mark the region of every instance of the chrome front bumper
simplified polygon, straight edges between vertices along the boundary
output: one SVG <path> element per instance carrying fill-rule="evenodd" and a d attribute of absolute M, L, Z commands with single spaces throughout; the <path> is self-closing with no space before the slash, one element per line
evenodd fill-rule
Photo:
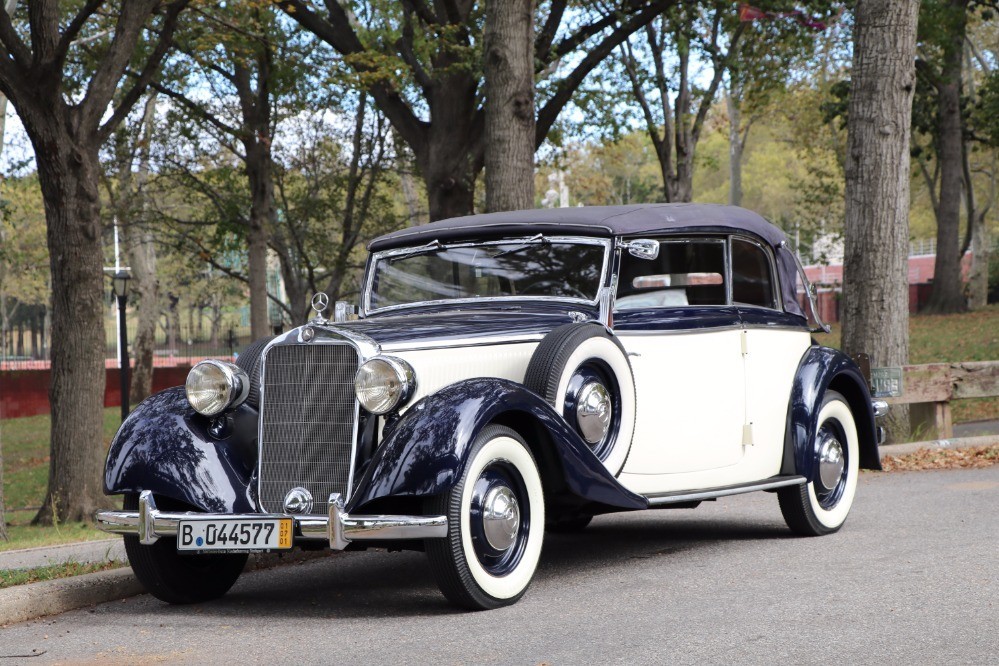
<path fill-rule="evenodd" d="M 447 516 L 361 515 L 351 515 L 345 512 L 343 498 L 338 494 L 330 495 L 328 516 L 299 516 L 283 514 L 211 514 L 188 512 L 165 512 L 157 509 L 151 491 L 141 491 L 138 511 L 103 511 L 96 514 L 97 527 L 105 532 L 138 536 L 140 543 L 147 545 L 155 543 L 160 537 L 176 537 L 180 521 L 194 517 L 201 519 L 216 517 L 222 519 L 293 518 L 296 527 L 295 539 L 327 540 L 331 549 L 342 550 L 352 541 L 389 540 L 405 540 L 446 537 L 448 532 Z"/>

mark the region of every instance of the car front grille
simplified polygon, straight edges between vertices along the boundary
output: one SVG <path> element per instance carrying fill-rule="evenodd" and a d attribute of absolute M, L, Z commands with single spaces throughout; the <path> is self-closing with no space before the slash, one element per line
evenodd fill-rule
<path fill-rule="evenodd" d="M 276 345 L 267 350 L 262 364 L 262 380 L 259 479 L 260 502 L 264 511 L 277 513 L 284 512 L 284 499 L 289 490 L 298 487 L 307 489 L 315 500 L 311 514 L 318 515 L 328 513 L 328 498 L 331 493 L 339 493 L 347 499 L 353 458 L 357 413 L 353 381 L 359 364 L 357 351 L 348 344 L 314 344 L 310 345 Z"/>

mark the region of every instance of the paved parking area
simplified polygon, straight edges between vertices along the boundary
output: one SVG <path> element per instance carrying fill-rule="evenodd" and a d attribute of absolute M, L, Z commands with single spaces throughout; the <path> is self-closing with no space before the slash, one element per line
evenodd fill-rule
<path fill-rule="evenodd" d="M 199 606 L 171 607 L 144 596 L 0 629 L 0 655 L 44 653 L 29 663 L 261 663 L 512 663 L 516 664 L 671 663 L 997 663 L 999 655 L 999 465 L 984 469 L 863 475 L 853 513 L 840 534 L 819 538 L 793 538 L 783 525 L 774 494 L 760 494 L 725 499 L 690 510 L 651 511 L 600 517 L 581 535 L 549 537 L 536 581 L 520 604 L 496 612 L 454 612 L 437 592 L 421 553 L 354 553 L 245 575 L 224 600 Z"/>

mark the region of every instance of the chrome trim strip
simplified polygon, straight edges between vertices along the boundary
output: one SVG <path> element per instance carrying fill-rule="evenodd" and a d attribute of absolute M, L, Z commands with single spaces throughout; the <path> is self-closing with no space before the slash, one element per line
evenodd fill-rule
<path fill-rule="evenodd" d="M 646 495 L 650 507 L 676 503 L 705 500 L 757 491 L 767 490 L 806 483 L 806 478 L 802 476 L 794 476 L 790 477 L 781 477 L 761 482 L 757 482 L 736 486 L 695 491 L 682 491 L 655 496 L 656 495 Z"/>
<path fill-rule="evenodd" d="M 729 330 L 759 330 L 788 331 L 806 333 L 810 332 L 806 326 L 777 326 L 732 324 L 732 325 L 667 329 L 657 330 L 653 329 L 643 330 L 614 330 L 614 334 L 619 337 L 634 336 L 663 335 L 693 334 Z"/>
<path fill-rule="evenodd" d="M 161 538 L 176 537 L 180 520 L 238 519 L 243 520 L 278 519 L 292 518 L 301 533 L 300 539 L 329 540 L 331 548 L 341 550 L 353 541 L 388 540 L 408 540 L 446 537 L 448 532 L 447 516 L 367 515 L 349 515 L 343 511 L 343 502 L 338 494 L 331 498 L 330 516 L 293 516 L 286 514 L 211 514 L 195 512 L 162 512 L 157 510 L 150 491 L 140 493 L 140 511 L 100 511 L 95 516 L 98 529 L 108 533 L 139 536 L 141 544 L 151 545 Z"/>
<path fill-rule="evenodd" d="M 416 343 L 404 342 L 388 343 L 382 346 L 382 352 L 388 353 L 429 350 L 445 348 L 489 346 L 537 342 L 544 338 L 545 334 L 538 333 L 513 336 L 494 336 L 474 338 L 470 337 L 445 339 Z"/>
<path fill-rule="evenodd" d="M 614 335 L 620 337 L 662 335 L 688 335 L 733 330 L 742 330 L 745 328 L 740 324 L 727 324 L 719 326 L 696 327 L 656 330 L 652 329 L 638 330 L 622 330 L 614 329 Z"/>
<path fill-rule="evenodd" d="M 362 317 L 377 313 L 381 313 L 417 307 L 469 303 L 508 302 L 522 300 L 597 305 L 598 297 L 591 300 L 567 297 L 557 298 L 546 296 L 517 296 L 444 299 L 425 301 L 374 308 L 370 306 L 372 284 L 376 264 L 383 259 L 412 251 L 413 247 L 403 247 L 374 253 L 370 258 L 366 270 L 362 289 L 360 313 Z M 570 244 L 602 245 L 605 249 L 603 262 L 597 288 L 604 284 L 610 265 L 610 257 L 615 239 L 577 236 L 547 236 L 547 241 Z M 448 248 L 524 243 L 530 242 L 533 236 L 526 236 L 486 241 L 464 241 L 447 245 Z"/>
<path fill-rule="evenodd" d="M 287 334 L 277 337 L 265 346 L 260 357 L 260 383 L 258 396 L 258 406 L 262 416 L 258 420 L 257 496 L 262 498 L 260 485 L 262 481 L 260 471 L 263 458 L 263 421 L 262 414 L 265 397 L 266 354 L 275 346 L 283 345 L 347 344 L 353 347 L 358 354 L 358 368 L 369 358 L 378 354 L 380 349 L 377 343 L 366 335 L 326 325 L 321 326 L 313 324 L 314 329 L 328 335 L 334 339 L 325 339 L 317 335 L 309 342 L 305 342 L 302 336 L 305 326 L 294 329 Z M 359 418 L 360 406 L 355 394 L 354 403 L 352 445 L 347 487 L 348 498 L 352 494 L 358 444 Z"/>

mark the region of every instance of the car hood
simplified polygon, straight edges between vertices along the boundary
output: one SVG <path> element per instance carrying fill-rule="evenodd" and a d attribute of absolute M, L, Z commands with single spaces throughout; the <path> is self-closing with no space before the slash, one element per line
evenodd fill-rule
<path fill-rule="evenodd" d="M 373 316 L 363 320 L 331 324 L 334 329 L 343 328 L 367 336 L 375 341 L 386 351 L 431 345 L 435 346 L 487 344 L 492 341 L 534 340 L 542 337 L 555 327 L 572 322 L 573 318 L 567 312 L 489 311 L 462 311 L 445 313 L 439 312 Z"/>

